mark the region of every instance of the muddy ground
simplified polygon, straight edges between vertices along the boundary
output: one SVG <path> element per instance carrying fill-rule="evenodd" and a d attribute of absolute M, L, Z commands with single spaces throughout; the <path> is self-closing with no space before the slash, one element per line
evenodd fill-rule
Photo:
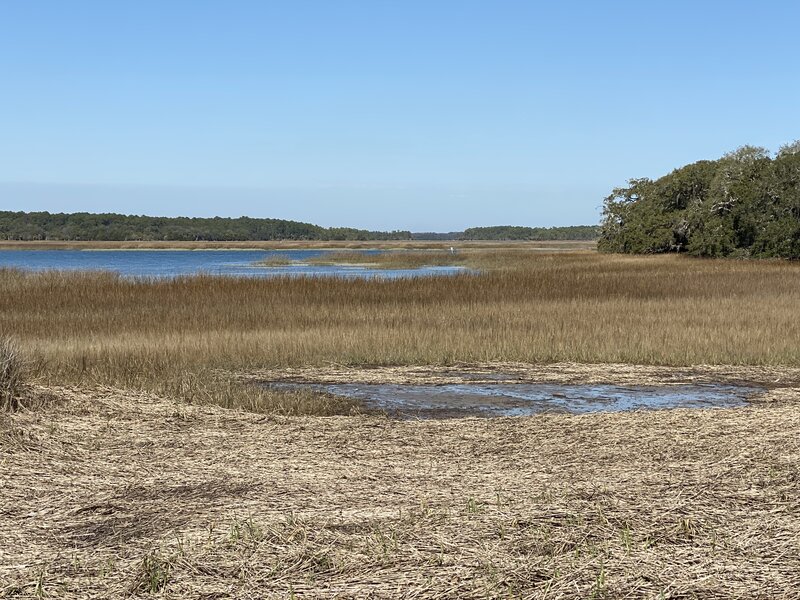
<path fill-rule="evenodd" d="M 737 409 L 648 411 L 512 418 L 404 421 L 369 415 L 345 417 L 273 417 L 179 402 L 113 389 L 50 388 L 51 399 L 39 408 L 6 415 L 0 421 L 0 597 L 101 598 L 146 597 L 187 598 L 643 598 L 800 598 L 800 396 L 796 370 L 703 368 L 686 371 L 564 365 L 542 371 L 569 381 L 627 377 L 640 383 L 685 376 L 742 379 L 774 384 L 760 403 Z M 396 377 L 414 379 L 417 369 L 399 369 Z M 324 377 L 344 376 L 344 367 L 331 367 Z M 532 376 L 537 367 L 518 368 Z M 441 369 L 442 380 L 454 375 Z M 282 376 L 309 376 L 296 371 Z"/>
<path fill-rule="evenodd" d="M 259 370 L 245 374 L 226 374 L 242 381 L 257 384 L 280 382 L 304 384 L 351 384 L 440 385 L 514 383 L 582 385 L 603 384 L 623 386 L 653 386 L 713 384 L 754 386 L 764 388 L 764 393 L 750 398 L 755 403 L 769 403 L 795 396 L 800 390 L 800 368 L 782 367 L 698 365 L 685 367 L 647 366 L 642 365 L 561 363 L 542 365 L 534 365 L 525 363 L 496 362 L 477 364 L 456 364 L 449 366 L 425 366 L 355 367 L 335 364 L 316 366 Z"/>

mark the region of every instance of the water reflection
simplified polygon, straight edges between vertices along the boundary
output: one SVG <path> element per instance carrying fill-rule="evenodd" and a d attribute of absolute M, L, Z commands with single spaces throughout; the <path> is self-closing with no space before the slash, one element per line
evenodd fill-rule
<path fill-rule="evenodd" d="M 125 276 L 150 277 L 171 277 L 204 273 L 227 276 L 264 277 L 287 276 L 331 276 L 349 278 L 380 278 L 385 279 L 456 274 L 466 270 L 462 267 L 437 266 L 414 269 L 382 269 L 359 265 L 311 265 L 304 262 L 331 252 L 324 250 L 298 250 L 276 251 L 250 250 L 137 250 L 133 251 L 119 250 L 0 250 L 0 268 L 17 268 L 36 271 L 49 270 L 80 270 L 85 271 L 104 270 L 117 272 Z M 290 263 L 270 266 L 256 264 L 272 260 Z M 377 251 L 363 251 L 366 257 Z"/>
<path fill-rule="evenodd" d="M 692 408 L 730 408 L 745 405 L 748 398 L 762 391 L 759 387 L 712 384 L 644 386 L 529 384 L 525 383 L 500 383 L 433 385 L 379 384 L 316 384 L 275 383 L 267 385 L 280 388 L 309 387 L 317 390 L 360 400 L 365 408 L 385 411 L 396 416 L 416 418 L 437 418 L 475 416 L 522 416 L 540 413 L 568 413 L 613 412 L 643 409 Z"/>

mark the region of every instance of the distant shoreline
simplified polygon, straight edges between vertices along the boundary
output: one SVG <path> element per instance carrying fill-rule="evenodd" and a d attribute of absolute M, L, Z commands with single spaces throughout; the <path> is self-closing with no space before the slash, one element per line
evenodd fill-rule
<path fill-rule="evenodd" d="M 240 250 L 267 250 L 274 251 L 304 249 L 327 250 L 356 249 L 439 249 L 452 247 L 457 248 L 525 248 L 560 251 L 569 250 L 596 250 L 596 240 L 522 241 L 491 240 L 483 241 L 472 240 L 468 241 L 397 240 L 393 241 L 329 241 L 305 240 L 217 242 L 201 241 L 194 242 L 182 241 L 58 241 L 54 240 L 34 241 L 0 240 L 0 250 L 36 250 L 141 251 L 164 250 L 225 251 Z"/>

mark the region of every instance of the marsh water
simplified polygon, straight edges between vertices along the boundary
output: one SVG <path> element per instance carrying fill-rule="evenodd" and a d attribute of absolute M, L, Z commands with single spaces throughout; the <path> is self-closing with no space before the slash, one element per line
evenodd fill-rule
<path fill-rule="evenodd" d="M 381 269 L 363 265 L 314 265 L 304 262 L 322 256 L 331 251 L 320 250 L 60 250 L 0 250 L 0 268 L 17 268 L 36 271 L 51 270 L 111 271 L 133 277 L 172 277 L 206 273 L 215 275 L 261 277 L 290 276 L 331 276 L 349 278 L 382 278 L 386 279 L 453 274 L 464 271 L 463 267 L 436 266 L 411 269 Z M 257 264 L 263 260 L 286 261 L 291 263 L 266 266 Z M 369 255 L 380 251 L 364 249 L 365 263 L 369 263 Z"/>
<path fill-rule="evenodd" d="M 497 382 L 438 385 L 375 384 L 309 384 L 287 383 L 269 384 L 283 389 L 303 386 L 333 394 L 359 400 L 366 409 L 384 411 L 391 415 L 408 418 L 441 418 L 475 416 L 483 417 L 504 416 L 523 416 L 541 413 L 571 413 L 612 412 L 648 409 L 689 408 L 731 408 L 745 405 L 749 397 L 762 391 L 759 387 L 715 384 L 640 386 L 592 385 L 575 385 Z"/>

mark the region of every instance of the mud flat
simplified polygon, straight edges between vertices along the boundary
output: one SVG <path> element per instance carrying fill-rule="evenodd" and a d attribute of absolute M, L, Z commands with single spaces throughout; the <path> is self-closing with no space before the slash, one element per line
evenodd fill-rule
<path fill-rule="evenodd" d="M 620 365 L 585 365 L 581 364 L 535 365 L 516 363 L 457 364 L 445 367 L 392 367 L 356 368 L 333 365 L 322 367 L 274 370 L 248 375 L 250 379 L 276 389 L 308 389 L 358 400 L 366 411 L 377 411 L 401 418 L 439 418 L 521 416 L 543 413 L 574 413 L 681 408 L 731 408 L 753 403 L 775 402 L 800 390 L 800 370 L 752 367 L 697 366 L 684 368 Z"/>
<path fill-rule="evenodd" d="M 595 384 L 652 386 L 674 384 L 737 384 L 762 386 L 772 390 L 790 387 L 800 387 L 800 367 L 729 365 L 698 365 L 681 367 L 606 363 L 602 364 L 564 363 L 537 364 L 513 362 L 490 362 L 486 363 L 460 363 L 443 366 L 368 366 L 364 367 L 334 364 L 320 366 L 290 367 L 254 371 L 242 376 L 242 379 L 307 383 L 346 383 L 434 385 L 473 383 L 475 384 L 505 382 L 569 384 L 584 385 Z"/>
<path fill-rule="evenodd" d="M 267 385 L 274 389 L 310 389 L 359 401 L 365 410 L 376 410 L 402 418 L 443 418 L 515 416 L 526 416 L 541 413 L 579 413 L 680 408 L 728 408 L 744 406 L 749 398 L 761 396 L 767 390 L 754 386 L 710 384 L 643 386 L 624 386 L 603 384 L 577 385 L 505 382 L 501 380 L 495 383 L 476 384 L 472 383 L 432 385 L 360 383 L 344 384 L 323 384 L 277 383 Z"/>

